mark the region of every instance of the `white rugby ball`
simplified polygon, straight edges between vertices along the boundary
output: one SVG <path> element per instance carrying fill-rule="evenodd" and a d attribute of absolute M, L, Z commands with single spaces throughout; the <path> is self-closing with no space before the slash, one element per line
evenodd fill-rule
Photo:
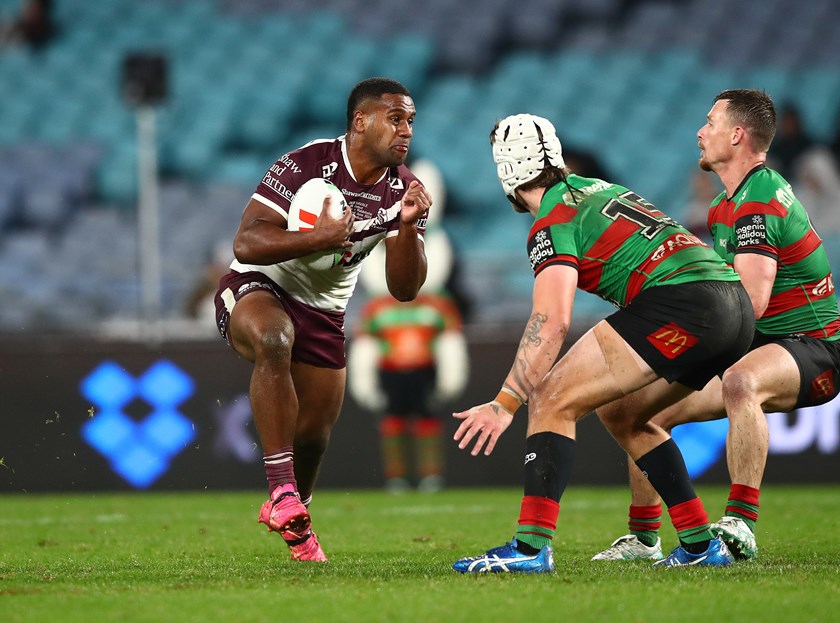
<path fill-rule="evenodd" d="M 324 200 L 328 196 L 333 197 L 330 206 L 330 214 L 335 218 L 340 217 L 346 208 L 346 201 L 340 190 L 329 181 L 322 178 L 312 178 L 303 184 L 298 190 L 291 202 L 289 211 L 288 226 L 288 231 L 307 231 L 313 229 L 315 222 L 322 212 Z"/>
<path fill-rule="evenodd" d="M 334 184 L 322 178 L 312 178 L 303 184 L 298 190 L 291 202 L 287 227 L 289 231 L 309 231 L 313 229 L 315 222 L 322 212 L 325 198 L 329 196 L 333 199 L 329 205 L 330 215 L 336 218 L 340 217 L 348 206 L 342 193 Z M 298 258 L 299 262 L 314 270 L 328 270 L 338 265 L 344 254 L 344 250 L 318 252 Z"/>

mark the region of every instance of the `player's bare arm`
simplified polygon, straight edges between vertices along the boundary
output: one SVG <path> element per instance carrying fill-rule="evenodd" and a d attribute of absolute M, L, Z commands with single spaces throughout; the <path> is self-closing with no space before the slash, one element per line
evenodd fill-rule
<path fill-rule="evenodd" d="M 514 413 L 519 405 L 526 402 L 533 391 L 552 368 L 558 356 L 569 327 L 577 279 L 577 270 L 567 266 L 553 266 L 542 271 L 535 281 L 532 312 L 517 349 L 513 364 L 496 399 L 452 416 L 463 420 L 453 437 L 463 450 L 475 439 L 471 454 L 476 457 L 483 448 L 485 456 L 491 454 L 499 438 L 512 422 Z"/>
<path fill-rule="evenodd" d="M 282 262 L 316 252 L 350 247 L 349 237 L 352 232 L 354 216 L 349 209 L 340 217 L 335 218 L 330 215 L 326 205 L 312 230 L 301 232 L 288 232 L 286 220 L 280 213 L 257 200 L 251 199 L 244 210 L 240 225 L 234 240 L 234 252 L 236 259 L 245 264 L 268 265 Z M 327 197 L 325 204 L 331 199 Z"/>
<path fill-rule="evenodd" d="M 740 253 L 735 255 L 733 266 L 735 270 L 739 275 L 753 305 L 756 319 L 760 319 L 766 311 L 777 272 L 777 261 L 770 257 L 756 253 Z"/>
<path fill-rule="evenodd" d="M 403 301 L 413 300 L 426 279 L 427 262 L 423 243 L 418 234 L 417 222 L 431 206 L 432 201 L 427 189 L 414 179 L 401 201 L 400 224 L 398 235 L 386 239 L 386 280 L 389 292 L 398 300 Z"/>

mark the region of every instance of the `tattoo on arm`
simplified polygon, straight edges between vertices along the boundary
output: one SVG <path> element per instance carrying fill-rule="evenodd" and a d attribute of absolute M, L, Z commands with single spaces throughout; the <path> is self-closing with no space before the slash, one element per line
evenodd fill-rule
<path fill-rule="evenodd" d="M 547 315 L 536 313 L 531 316 L 527 325 L 519 346 L 519 350 L 522 350 L 532 346 L 539 346 L 542 342 L 540 335 L 542 328 L 547 320 Z"/>
<path fill-rule="evenodd" d="M 534 388 L 534 384 L 527 376 L 530 357 L 528 352 L 532 349 L 537 349 L 542 345 L 543 339 L 540 333 L 547 319 L 547 315 L 538 313 L 534 313 L 530 318 L 518 347 L 512 371 L 512 377 L 518 387 L 521 391 L 521 395 L 527 400 Z"/>

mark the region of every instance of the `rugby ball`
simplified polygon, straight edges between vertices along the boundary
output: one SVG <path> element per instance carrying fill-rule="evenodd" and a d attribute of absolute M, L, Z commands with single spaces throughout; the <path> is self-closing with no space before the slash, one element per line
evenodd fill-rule
<path fill-rule="evenodd" d="M 298 190 L 290 203 L 288 222 L 287 227 L 289 231 L 309 231 L 313 229 L 316 221 L 322 212 L 325 198 L 329 196 L 333 199 L 329 205 L 330 214 L 335 218 L 341 217 L 347 207 L 346 201 L 342 193 L 334 184 L 322 178 L 313 178 L 304 183 Z M 328 270 L 338 265 L 344 254 L 343 250 L 318 252 L 298 258 L 299 262 L 314 270 Z"/>
<path fill-rule="evenodd" d="M 329 181 L 322 178 L 313 178 L 304 183 L 298 190 L 291 202 L 289 211 L 288 226 L 288 231 L 307 231 L 313 229 L 315 222 L 322 212 L 324 200 L 328 196 L 333 197 L 330 206 L 330 214 L 335 218 L 340 217 L 346 208 L 346 201 L 340 190 Z"/>

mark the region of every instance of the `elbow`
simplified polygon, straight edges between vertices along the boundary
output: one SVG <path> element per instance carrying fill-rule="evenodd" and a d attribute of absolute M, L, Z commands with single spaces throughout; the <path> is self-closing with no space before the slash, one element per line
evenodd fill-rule
<path fill-rule="evenodd" d="M 233 251 L 235 259 L 241 263 L 246 264 L 251 264 L 255 263 L 249 248 L 239 237 L 236 237 L 233 244 Z"/>
<path fill-rule="evenodd" d="M 558 321 L 547 323 L 544 327 L 545 335 L 550 342 L 553 343 L 553 348 L 556 348 L 555 359 L 562 348 L 570 329 L 570 322 L 567 320 L 562 320 L 558 319 Z"/>
<path fill-rule="evenodd" d="M 385 277 L 389 292 L 393 298 L 400 302 L 408 302 L 412 301 L 416 298 L 423 283 L 422 281 L 417 282 L 413 282 L 402 280 L 392 280 Z"/>
<path fill-rule="evenodd" d="M 419 293 L 419 288 L 411 289 L 402 288 L 400 289 L 396 289 L 391 291 L 391 295 L 399 302 L 408 302 L 412 301 L 416 298 Z"/>
<path fill-rule="evenodd" d="M 418 295 L 425 281 L 425 270 L 422 275 L 416 275 L 407 278 L 403 275 L 391 277 L 386 272 L 386 283 L 390 294 L 399 302 L 406 302 L 413 301 Z"/>
<path fill-rule="evenodd" d="M 558 341 L 561 347 L 567 336 L 570 329 L 570 322 L 566 321 L 559 324 L 555 327 L 554 332 L 555 339 Z"/>

